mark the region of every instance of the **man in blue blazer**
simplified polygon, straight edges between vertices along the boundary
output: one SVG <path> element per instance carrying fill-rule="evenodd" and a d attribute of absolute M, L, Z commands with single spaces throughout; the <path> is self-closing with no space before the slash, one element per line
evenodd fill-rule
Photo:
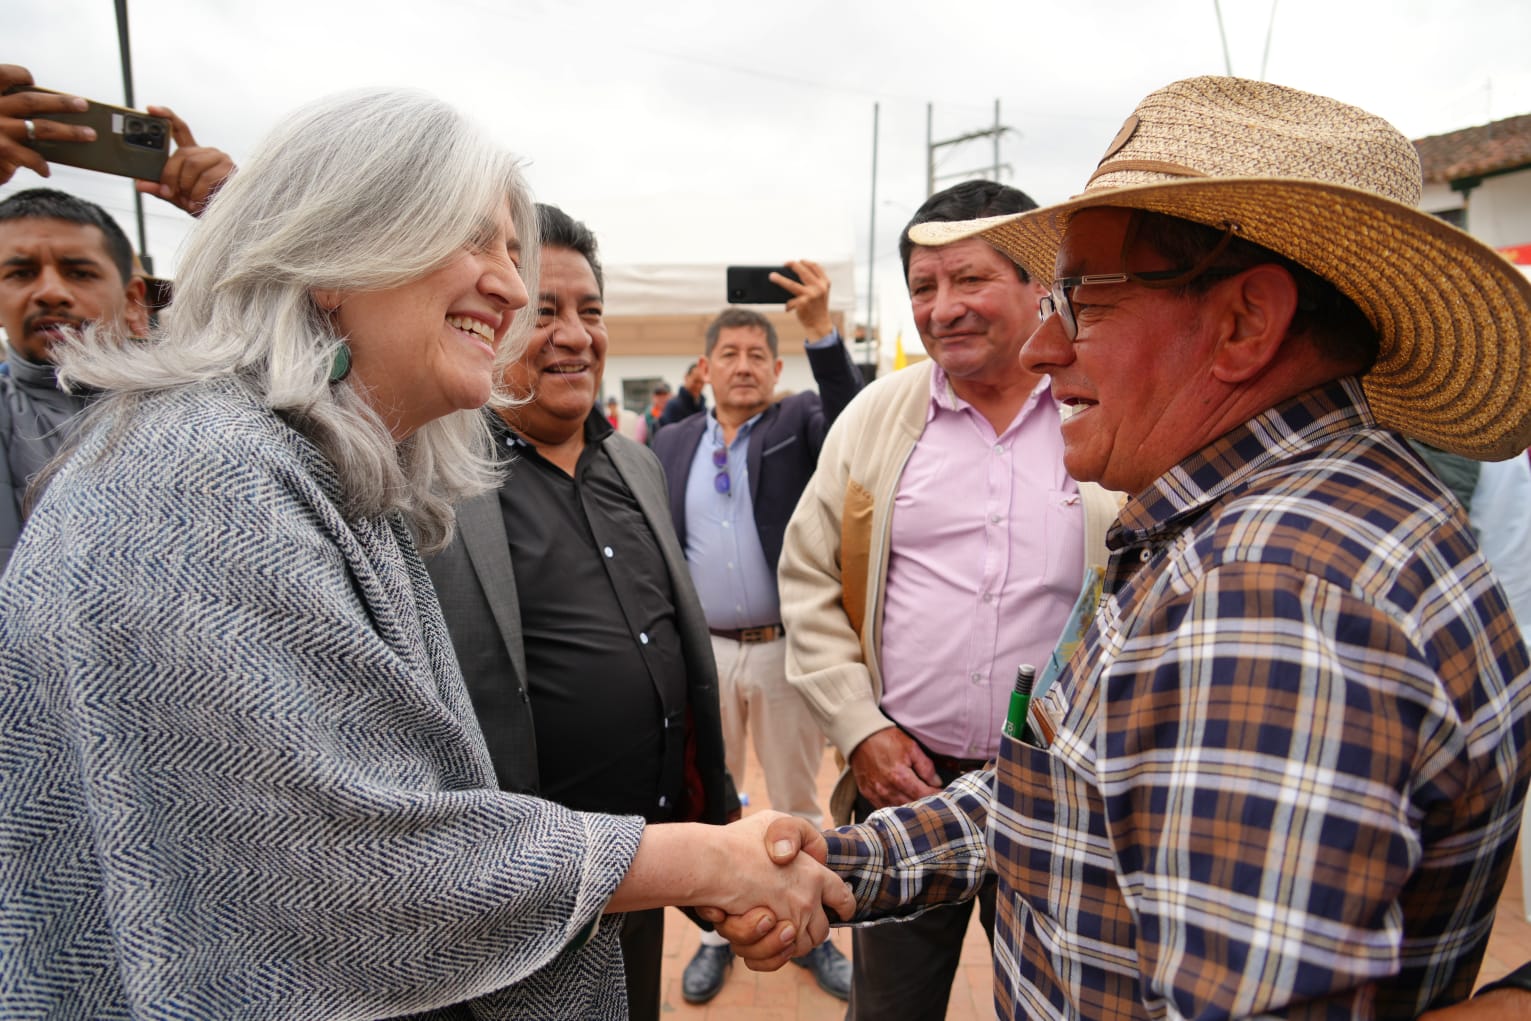
<path fill-rule="evenodd" d="M 815 467 L 828 427 L 862 387 L 862 379 L 829 315 L 827 273 L 813 261 L 788 262 L 798 281 L 775 273 L 771 279 L 794 295 L 787 304 L 807 333 L 806 353 L 820 393 L 804 392 L 774 400 L 782 366 L 775 327 L 760 313 L 740 307 L 727 308 L 708 328 L 702 365 L 714 393 L 713 412 L 694 415 L 661 431 L 653 444 L 667 477 L 670 511 L 707 619 L 717 664 L 724 743 L 729 771 L 737 779 L 744 771 L 747 731 L 752 731 L 772 808 L 822 823 L 816 782 L 825 744 L 822 732 L 785 676 L 785 648 L 776 577 L 786 525 Z M 733 956 L 727 944 L 705 933 L 702 947 L 683 973 L 683 996 L 692 1003 L 709 1001 L 721 988 Z M 821 988 L 843 999 L 849 996 L 850 965 L 828 941 L 799 963 L 811 968 Z"/>

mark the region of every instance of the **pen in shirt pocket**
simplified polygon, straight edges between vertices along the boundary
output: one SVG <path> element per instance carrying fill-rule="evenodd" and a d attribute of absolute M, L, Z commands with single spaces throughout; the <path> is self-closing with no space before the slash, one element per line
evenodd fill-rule
<path fill-rule="evenodd" d="M 1049 748 L 1056 731 L 1056 725 L 1039 697 L 1033 696 L 1032 690 L 1036 671 L 1029 663 L 1018 667 L 1016 681 L 1003 731 L 1004 734 L 1032 747 L 1043 749 Z"/>
<path fill-rule="evenodd" d="M 1044 699 L 1039 696 L 1031 700 L 1028 707 L 1028 715 L 1027 738 L 1029 743 L 1038 748 L 1045 750 L 1051 747 L 1057 732 L 1057 725 Z"/>
<path fill-rule="evenodd" d="M 1035 668 L 1029 664 L 1018 666 L 1015 684 L 1011 697 L 1007 716 L 1002 729 L 1005 735 L 1023 742 L 1028 741 L 1027 724 L 1033 683 L 1036 675 Z"/>

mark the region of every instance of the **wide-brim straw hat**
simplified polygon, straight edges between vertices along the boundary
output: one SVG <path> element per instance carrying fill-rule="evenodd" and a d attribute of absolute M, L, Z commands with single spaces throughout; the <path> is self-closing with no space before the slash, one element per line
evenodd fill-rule
<path fill-rule="evenodd" d="M 1384 119 L 1338 101 L 1276 85 L 1227 77 L 1201 77 L 1177 82 L 1148 95 L 1126 121 L 1081 194 L 1065 202 L 1020 214 L 957 222 L 928 222 L 911 227 L 910 240 L 930 247 L 980 235 L 1040 279 L 1049 279 L 1069 216 L 1080 209 L 1103 206 L 1143 209 L 1218 227 L 1236 223 L 1239 236 L 1291 259 L 1331 282 L 1358 305 L 1380 334 L 1380 356 L 1362 382 L 1373 413 L 1380 424 L 1445 450 L 1484 460 L 1508 459 L 1531 446 L 1531 353 L 1525 339 L 1531 324 L 1531 281 L 1504 257 L 1473 237 L 1418 209 L 1422 172 L 1413 144 Z"/>

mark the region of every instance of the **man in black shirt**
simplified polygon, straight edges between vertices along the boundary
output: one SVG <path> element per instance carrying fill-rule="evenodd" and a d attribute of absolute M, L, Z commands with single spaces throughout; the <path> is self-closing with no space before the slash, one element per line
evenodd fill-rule
<path fill-rule="evenodd" d="M 662 469 L 649 449 L 616 433 L 597 406 L 606 349 L 600 265 L 592 232 L 554 207 L 538 206 L 542 238 L 537 329 L 523 356 L 506 371 L 507 389 L 527 402 L 501 411 L 491 422 L 510 469 L 502 488 L 460 506 L 455 541 L 428 564 L 502 789 L 538 794 L 577 810 L 639 815 L 650 821 L 724 822 L 738 813 L 738 799 L 724 765 L 715 669 L 707 626 L 671 523 Z M 663 911 L 627 914 L 621 938 L 632 1018 L 659 1018 Z"/>

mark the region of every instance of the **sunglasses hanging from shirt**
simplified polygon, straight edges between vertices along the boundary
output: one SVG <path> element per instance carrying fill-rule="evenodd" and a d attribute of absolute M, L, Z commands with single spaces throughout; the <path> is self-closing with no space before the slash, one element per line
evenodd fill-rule
<path fill-rule="evenodd" d="M 717 471 L 714 480 L 714 487 L 717 492 L 724 495 L 731 495 L 731 482 L 728 470 L 728 452 L 725 446 L 717 445 L 712 452 L 712 462 Z"/>

